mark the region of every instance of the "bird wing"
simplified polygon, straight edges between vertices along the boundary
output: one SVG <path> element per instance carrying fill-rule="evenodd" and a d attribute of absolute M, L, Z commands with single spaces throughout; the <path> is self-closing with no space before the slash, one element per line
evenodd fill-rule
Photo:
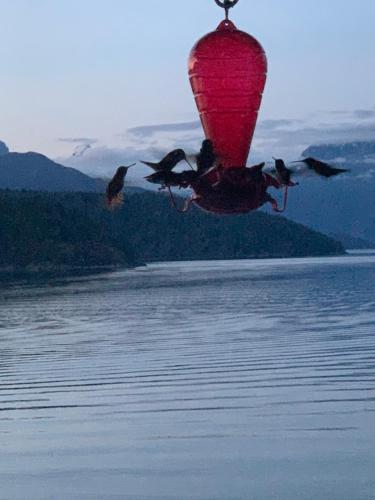
<path fill-rule="evenodd" d="M 186 161 L 186 153 L 181 149 L 177 149 L 170 152 L 161 160 L 160 165 L 163 170 L 172 171 L 175 166 L 179 163 L 184 160 Z"/>
<path fill-rule="evenodd" d="M 142 161 L 140 162 L 147 166 L 151 168 L 155 171 L 156 171 L 160 170 L 160 166 L 159 163 L 150 162 L 146 161 Z"/>

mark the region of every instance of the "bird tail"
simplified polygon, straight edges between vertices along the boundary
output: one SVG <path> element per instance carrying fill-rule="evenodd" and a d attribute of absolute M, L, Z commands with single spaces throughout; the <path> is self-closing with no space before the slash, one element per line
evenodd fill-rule
<path fill-rule="evenodd" d="M 332 175 L 338 175 L 338 174 L 350 172 L 350 170 L 348 169 L 346 169 L 335 167 L 328 165 L 329 169 L 329 173 Z"/>
<path fill-rule="evenodd" d="M 113 211 L 121 207 L 124 201 L 124 197 L 122 193 L 120 193 L 115 196 L 106 198 L 106 206 L 108 210 Z"/>

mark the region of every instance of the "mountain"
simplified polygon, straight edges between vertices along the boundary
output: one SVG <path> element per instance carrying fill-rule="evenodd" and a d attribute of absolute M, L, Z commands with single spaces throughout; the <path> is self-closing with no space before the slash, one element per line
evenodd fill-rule
<path fill-rule="evenodd" d="M 129 266 L 154 261 L 287 257 L 296 257 L 343 254 L 344 250 L 341 244 L 330 238 L 279 216 L 271 216 L 260 212 L 238 217 L 216 217 L 195 209 L 185 215 L 179 214 L 170 207 L 169 201 L 164 195 L 147 192 L 135 194 L 127 198 L 123 207 L 117 213 L 105 210 L 103 197 L 94 193 L 42 193 L 30 191 L 0 191 L 0 267 L 18 269 L 32 268 L 37 269 L 52 269 L 63 266 L 74 267 L 87 267 L 113 265 Z"/>
<path fill-rule="evenodd" d="M 73 191 L 97 192 L 103 190 L 104 185 L 103 181 L 96 180 L 75 169 L 63 166 L 54 162 L 42 154 L 32 152 L 24 153 L 8 153 L 4 147 L 0 156 L 0 189 L 47 191 L 56 192 Z"/>
<path fill-rule="evenodd" d="M 337 161 L 341 163 L 356 163 L 360 164 L 365 163 L 373 164 L 375 168 L 375 141 L 357 141 L 338 144 L 328 144 L 312 145 L 303 152 L 302 157 L 315 157 L 329 161 Z"/>
<path fill-rule="evenodd" d="M 301 184 L 290 192 L 288 209 L 286 214 L 288 218 L 328 234 L 344 234 L 350 237 L 375 242 L 375 141 L 373 142 L 356 142 L 340 144 L 312 145 L 303 153 L 303 157 L 312 156 L 352 169 L 350 173 L 331 180 L 313 178 L 301 179 Z M 73 168 L 63 166 L 38 153 L 10 153 L 6 145 L 0 141 L 0 189 L 44 191 L 55 192 L 104 192 L 106 180 L 92 178 Z M 143 191 L 140 188 L 128 186 L 127 191 L 128 195 Z"/>
<path fill-rule="evenodd" d="M 5 155 L 9 153 L 9 150 L 7 146 L 4 142 L 0 141 L 0 156 L 1 156 Z"/>
<path fill-rule="evenodd" d="M 375 248 L 375 244 L 366 240 L 360 238 L 356 238 L 349 235 L 340 233 L 341 234 L 331 234 L 330 236 L 336 240 L 341 242 L 346 250 L 352 250 L 350 249 L 360 250 L 373 249 Z"/>
<path fill-rule="evenodd" d="M 336 144 L 315 145 L 311 146 L 302 153 L 302 157 L 312 156 L 345 168 L 349 168 L 350 172 L 336 178 L 328 180 L 309 177 L 300 179 L 300 185 L 290 191 L 288 210 L 285 215 L 291 219 L 314 228 L 328 234 L 345 234 L 349 236 L 375 242 L 375 141 L 355 142 Z"/>

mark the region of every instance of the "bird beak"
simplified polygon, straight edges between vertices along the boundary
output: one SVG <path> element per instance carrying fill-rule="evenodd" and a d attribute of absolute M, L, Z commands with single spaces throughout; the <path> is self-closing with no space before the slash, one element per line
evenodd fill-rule
<path fill-rule="evenodd" d="M 135 163 L 132 164 L 126 167 L 126 168 L 130 169 L 128 168 L 131 168 L 137 164 Z"/>

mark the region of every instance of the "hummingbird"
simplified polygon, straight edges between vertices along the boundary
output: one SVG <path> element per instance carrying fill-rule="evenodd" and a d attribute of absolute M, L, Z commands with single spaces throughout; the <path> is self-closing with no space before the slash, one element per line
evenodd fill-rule
<path fill-rule="evenodd" d="M 194 170 L 185 170 L 178 174 L 179 178 L 179 187 L 182 188 L 187 188 L 193 184 L 197 179 L 199 176 L 198 172 Z"/>
<path fill-rule="evenodd" d="M 164 171 L 158 171 L 145 177 L 145 180 L 150 183 L 155 184 L 160 184 L 161 186 L 165 186 L 167 181 L 167 176 L 168 172 Z"/>
<path fill-rule="evenodd" d="M 111 181 L 109 183 L 106 189 L 106 204 L 108 209 L 112 210 L 116 208 L 123 203 L 123 196 L 121 192 L 124 186 L 125 178 L 127 174 L 129 168 L 135 165 L 135 163 L 128 166 L 120 166 L 117 170 Z"/>
<path fill-rule="evenodd" d="M 170 187 L 174 187 L 185 188 L 189 186 L 196 179 L 197 173 L 194 171 L 187 170 L 180 173 L 176 173 L 171 171 L 158 171 L 144 178 L 148 181 L 148 182 L 161 185 L 161 188 Z"/>
<path fill-rule="evenodd" d="M 205 139 L 202 143 L 202 146 L 199 153 L 196 157 L 197 171 L 199 175 L 201 175 L 208 171 L 215 163 L 217 157 L 214 150 L 213 142 L 209 139 Z"/>
<path fill-rule="evenodd" d="M 189 165 L 192 168 L 190 164 L 187 159 L 186 154 L 182 149 L 176 149 L 167 154 L 159 163 L 155 163 L 146 161 L 142 161 L 142 163 L 152 168 L 156 172 L 163 171 L 168 172 L 172 171 L 175 166 L 182 161 L 185 160 Z"/>
<path fill-rule="evenodd" d="M 146 176 L 145 179 L 149 182 L 153 184 L 159 184 L 162 189 L 168 186 L 178 186 L 178 174 L 169 170 L 159 170 L 150 175 Z"/>
<path fill-rule="evenodd" d="M 265 164 L 264 162 L 246 169 L 247 172 L 249 176 L 253 181 L 257 182 L 262 180 L 262 173 L 264 166 L 265 168 Z"/>
<path fill-rule="evenodd" d="M 315 171 L 319 175 L 328 178 L 338 175 L 342 173 L 348 172 L 348 170 L 334 167 L 326 163 L 316 159 L 311 157 L 292 163 L 304 163 L 311 170 Z"/>
<path fill-rule="evenodd" d="M 295 184 L 291 179 L 291 178 L 293 171 L 286 167 L 285 162 L 281 159 L 279 159 L 273 158 L 275 162 L 275 168 L 278 180 L 279 180 L 282 185 L 289 186 L 294 186 Z"/>

